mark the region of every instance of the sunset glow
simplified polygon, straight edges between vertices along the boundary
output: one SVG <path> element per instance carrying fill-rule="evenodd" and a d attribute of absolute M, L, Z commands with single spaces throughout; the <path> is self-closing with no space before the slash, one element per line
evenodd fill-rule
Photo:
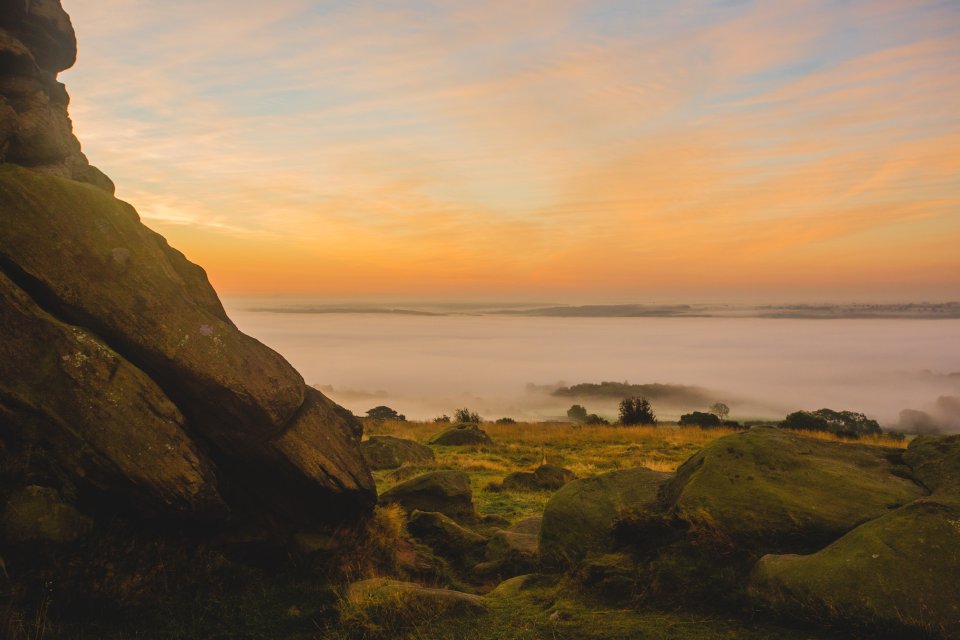
<path fill-rule="evenodd" d="M 87 156 L 118 183 L 118 197 L 135 204 L 145 222 L 206 269 L 220 293 L 377 297 L 531 298 L 561 301 L 957 299 L 960 286 L 960 3 L 923 1 L 639 2 L 558 0 L 522 2 L 175 2 L 64 0 L 81 44 L 77 66 L 60 77 L 72 94 L 71 115 Z"/>

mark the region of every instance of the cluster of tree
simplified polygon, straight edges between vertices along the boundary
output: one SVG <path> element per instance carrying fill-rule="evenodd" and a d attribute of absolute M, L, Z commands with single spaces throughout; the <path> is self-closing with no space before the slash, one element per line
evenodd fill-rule
<path fill-rule="evenodd" d="M 579 424 L 596 425 L 606 425 L 610 422 L 596 414 L 588 414 L 586 408 L 576 403 L 567 410 L 567 417 Z"/>
<path fill-rule="evenodd" d="M 390 407 L 381 405 L 373 408 L 366 412 L 368 418 L 378 420 L 388 420 L 405 421 L 406 419 L 405 415 L 400 414 L 391 408 Z"/>
<path fill-rule="evenodd" d="M 553 391 L 552 395 L 560 397 L 582 398 L 586 397 L 603 398 L 626 398 L 641 397 L 676 404 L 698 405 L 703 406 L 707 405 L 712 399 L 709 391 L 700 387 L 657 383 L 645 384 L 631 384 L 627 382 L 619 382 L 606 381 L 599 383 L 582 383 L 569 386 L 561 386 Z"/>
<path fill-rule="evenodd" d="M 620 403 L 619 408 L 620 424 L 627 425 L 657 425 L 656 415 L 647 399 L 643 397 L 631 397 L 623 399 Z"/>
<path fill-rule="evenodd" d="M 820 431 L 832 433 L 844 437 L 859 437 L 865 435 L 880 434 L 882 431 L 877 421 L 867 418 L 864 414 L 847 411 L 836 411 L 826 408 L 815 411 L 798 411 L 787 415 L 781 425 L 785 429 Z"/>
<path fill-rule="evenodd" d="M 516 420 L 513 419 L 509 417 L 503 417 L 496 420 L 496 424 L 507 424 L 509 425 L 516 424 Z"/>

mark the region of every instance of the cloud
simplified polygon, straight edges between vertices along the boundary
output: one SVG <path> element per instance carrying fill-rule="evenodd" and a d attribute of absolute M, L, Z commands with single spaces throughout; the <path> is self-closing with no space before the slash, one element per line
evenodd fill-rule
<path fill-rule="evenodd" d="M 720 285 L 733 292 L 756 285 L 798 292 L 823 285 L 818 273 L 833 264 L 839 295 L 863 286 L 885 294 L 875 270 L 895 249 L 900 274 L 914 274 L 889 296 L 918 291 L 933 268 L 960 269 L 959 260 L 940 249 L 944 238 L 960 239 L 960 159 L 954 151 L 960 141 L 959 8 L 939 2 L 626 3 L 614 2 L 447 3 L 173 2 L 67 0 L 80 40 L 81 60 L 64 77 L 73 96 L 71 112 L 87 154 L 119 183 L 118 192 L 233 292 L 243 291 L 251 253 L 258 253 L 277 289 L 331 294 L 327 280 L 304 275 L 343 271 L 358 294 L 377 292 L 459 294 L 553 290 L 576 297 L 607 289 L 613 296 L 671 289 L 695 294 Z M 960 285 L 941 279 L 928 287 L 940 298 L 960 294 Z"/>

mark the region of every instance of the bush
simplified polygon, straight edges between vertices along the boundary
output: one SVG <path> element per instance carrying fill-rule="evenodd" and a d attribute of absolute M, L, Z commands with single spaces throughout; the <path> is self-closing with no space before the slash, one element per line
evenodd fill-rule
<path fill-rule="evenodd" d="M 405 421 L 406 419 L 404 415 L 398 413 L 390 407 L 381 405 L 373 408 L 367 411 L 367 417 L 376 420 L 392 420 Z"/>
<path fill-rule="evenodd" d="M 684 426 L 691 425 L 698 426 L 702 428 L 716 428 L 722 425 L 721 419 L 713 413 L 708 413 L 696 411 L 691 413 L 680 415 L 679 424 Z"/>
<path fill-rule="evenodd" d="M 454 421 L 458 423 L 466 423 L 479 424 L 482 419 L 476 412 L 472 412 L 467 408 L 463 408 L 461 409 L 457 409 L 454 413 Z"/>
<path fill-rule="evenodd" d="M 516 424 L 516 421 L 514 419 L 507 417 L 503 417 L 496 420 L 496 424 Z"/>
<path fill-rule="evenodd" d="M 609 421 L 596 414 L 589 414 L 584 421 L 584 424 L 589 425 L 610 425 Z"/>
<path fill-rule="evenodd" d="M 620 423 L 624 425 L 654 425 L 657 423 L 656 416 L 649 402 L 644 398 L 638 397 L 622 399 L 619 407 Z"/>
<path fill-rule="evenodd" d="M 451 419 L 449 415 L 444 414 L 435 418 L 434 418 L 433 422 L 436 423 L 451 423 Z"/>
<path fill-rule="evenodd" d="M 781 427 L 796 430 L 804 430 L 828 432 L 843 437 L 859 437 L 865 435 L 878 435 L 882 432 L 878 423 L 868 418 L 864 414 L 847 411 L 836 411 L 824 408 L 813 412 L 799 411 L 789 414 L 781 424 Z"/>
<path fill-rule="evenodd" d="M 575 404 L 568 409 L 566 413 L 567 417 L 576 422 L 585 422 L 588 416 L 587 411 L 584 407 L 578 404 Z"/>

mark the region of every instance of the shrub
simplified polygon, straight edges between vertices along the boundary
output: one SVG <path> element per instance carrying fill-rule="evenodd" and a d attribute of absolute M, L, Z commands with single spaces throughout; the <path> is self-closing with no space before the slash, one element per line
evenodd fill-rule
<path fill-rule="evenodd" d="M 496 424 L 506 424 L 510 425 L 512 424 L 516 424 L 516 421 L 514 419 L 507 417 L 503 417 L 496 420 Z"/>
<path fill-rule="evenodd" d="M 435 418 L 434 418 L 433 422 L 436 423 L 451 423 L 451 419 L 449 415 L 444 414 Z"/>
<path fill-rule="evenodd" d="M 589 414 L 584 421 L 584 424 L 591 425 L 610 425 L 609 421 L 600 416 L 596 414 Z"/>
<path fill-rule="evenodd" d="M 679 424 L 684 426 L 691 425 L 699 426 L 702 428 L 716 428 L 722 425 L 721 419 L 713 413 L 708 413 L 696 411 L 691 413 L 680 415 Z"/>
<path fill-rule="evenodd" d="M 381 405 L 373 408 L 367 411 L 367 417 L 376 420 L 392 420 L 405 421 L 406 419 L 404 415 L 398 413 L 390 407 Z"/>
<path fill-rule="evenodd" d="M 620 423 L 624 425 L 656 425 L 656 416 L 650 404 L 645 398 L 639 397 L 635 397 L 622 400 L 619 407 Z"/>
<path fill-rule="evenodd" d="M 478 413 L 472 412 L 467 408 L 463 408 L 461 409 L 457 409 L 454 413 L 454 421 L 458 423 L 466 423 L 479 424 L 482 420 Z"/>

